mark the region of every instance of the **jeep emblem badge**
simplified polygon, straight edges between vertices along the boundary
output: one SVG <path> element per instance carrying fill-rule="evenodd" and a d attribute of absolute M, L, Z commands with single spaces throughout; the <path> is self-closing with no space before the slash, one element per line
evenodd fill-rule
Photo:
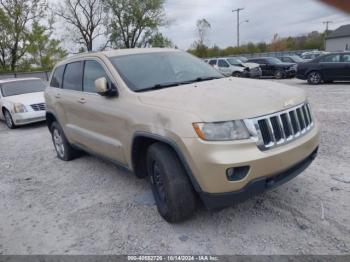
<path fill-rule="evenodd" d="M 289 107 L 294 105 L 294 101 L 293 100 L 289 100 L 284 103 L 284 107 Z"/>

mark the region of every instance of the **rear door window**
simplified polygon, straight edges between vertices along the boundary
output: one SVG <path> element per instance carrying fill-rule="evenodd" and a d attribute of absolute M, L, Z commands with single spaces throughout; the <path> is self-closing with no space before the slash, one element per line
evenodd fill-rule
<path fill-rule="evenodd" d="M 66 65 L 66 66 L 63 79 L 63 89 L 79 91 L 82 91 L 82 84 L 83 76 L 82 78 L 83 70 L 83 62 L 79 61 L 80 62 L 74 62 Z"/>
<path fill-rule="evenodd" d="M 62 88 L 63 72 L 64 74 L 65 65 L 61 65 L 63 66 L 58 66 L 53 73 L 53 75 L 50 84 L 51 87 L 60 88 Z"/>
<path fill-rule="evenodd" d="M 349 63 L 350 63 L 350 54 L 344 54 L 342 57 L 342 62 Z"/>

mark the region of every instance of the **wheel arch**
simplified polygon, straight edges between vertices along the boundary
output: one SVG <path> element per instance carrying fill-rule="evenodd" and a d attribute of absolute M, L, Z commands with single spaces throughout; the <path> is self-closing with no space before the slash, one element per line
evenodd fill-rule
<path fill-rule="evenodd" d="M 138 132 L 133 137 L 132 145 L 131 154 L 132 167 L 134 172 L 137 177 L 142 178 L 146 177 L 147 170 L 146 169 L 146 160 L 145 156 L 149 147 L 150 146 L 155 143 L 162 143 L 166 145 L 173 150 L 178 157 L 184 168 L 192 184 L 192 185 L 196 192 L 200 192 L 202 191 L 188 164 L 184 156 L 176 142 L 168 138 L 148 133 Z"/>
<path fill-rule="evenodd" d="M 52 112 L 46 112 L 46 123 L 49 130 L 51 131 L 50 129 L 53 122 L 57 121 L 57 118 L 55 116 Z"/>

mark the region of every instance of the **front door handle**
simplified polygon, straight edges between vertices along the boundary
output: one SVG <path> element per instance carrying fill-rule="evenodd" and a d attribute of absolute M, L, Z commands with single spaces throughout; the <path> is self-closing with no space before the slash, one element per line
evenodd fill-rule
<path fill-rule="evenodd" d="M 84 98 L 80 98 L 79 100 L 78 98 L 78 102 L 82 104 L 84 104 L 88 101 Z"/>
<path fill-rule="evenodd" d="M 55 98 L 59 99 L 61 96 L 59 93 L 57 94 L 55 94 Z"/>

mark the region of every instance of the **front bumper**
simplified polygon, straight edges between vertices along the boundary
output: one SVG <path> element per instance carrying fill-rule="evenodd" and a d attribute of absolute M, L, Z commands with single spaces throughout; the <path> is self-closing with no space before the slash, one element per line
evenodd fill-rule
<path fill-rule="evenodd" d="M 36 111 L 32 112 L 18 113 L 13 113 L 12 116 L 14 122 L 16 126 L 23 125 L 38 122 L 45 121 L 46 119 L 46 112 L 44 111 Z"/>
<path fill-rule="evenodd" d="M 286 76 L 289 77 L 295 77 L 296 75 L 296 70 L 294 69 L 290 69 L 292 70 L 286 70 L 285 73 L 286 71 Z"/>
<path fill-rule="evenodd" d="M 305 74 L 303 74 L 297 73 L 296 76 L 296 78 L 303 80 L 306 80 L 307 78 Z"/>
<path fill-rule="evenodd" d="M 299 163 L 312 154 L 319 145 L 319 130 L 318 125 L 316 122 L 314 127 L 305 135 L 288 144 L 264 151 L 259 150 L 256 143 L 253 139 L 246 140 L 225 142 L 210 142 L 201 140 L 198 138 L 187 138 L 182 140 L 183 145 L 182 151 L 194 178 L 200 188 L 200 192 L 207 193 L 226 193 L 238 191 L 247 186 L 250 182 L 263 177 L 271 177 L 287 170 Z M 249 166 L 248 174 L 242 179 L 237 181 L 229 181 L 226 174 L 227 169 L 235 167 L 242 167 Z"/>
<path fill-rule="evenodd" d="M 317 155 L 318 147 L 309 156 L 297 164 L 293 166 L 287 170 L 273 176 L 269 177 L 261 177 L 251 181 L 243 188 L 237 191 L 226 193 L 209 193 L 199 192 L 200 196 L 207 208 L 212 209 L 218 209 L 229 206 L 235 203 L 241 202 L 261 193 L 268 190 L 272 189 L 285 183 L 292 179 L 304 171 L 313 161 Z"/>

